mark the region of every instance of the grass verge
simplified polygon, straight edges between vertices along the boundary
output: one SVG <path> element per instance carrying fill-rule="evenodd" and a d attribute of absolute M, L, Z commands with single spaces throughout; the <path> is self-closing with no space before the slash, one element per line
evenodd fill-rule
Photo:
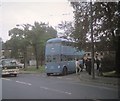
<path fill-rule="evenodd" d="M 22 70 L 30 72 L 42 73 L 45 72 L 45 67 L 43 66 L 39 66 L 38 70 L 35 66 L 31 66 L 29 67 L 28 67 L 24 69 L 22 69 Z"/>

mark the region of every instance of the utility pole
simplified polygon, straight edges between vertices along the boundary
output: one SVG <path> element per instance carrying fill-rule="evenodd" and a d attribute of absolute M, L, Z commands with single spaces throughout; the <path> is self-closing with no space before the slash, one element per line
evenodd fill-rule
<path fill-rule="evenodd" d="M 92 79 L 95 79 L 94 64 L 94 45 L 93 32 L 93 17 L 92 4 L 92 0 L 90 0 L 90 22 L 91 36 L 91 55 L 92 69 Z"/>

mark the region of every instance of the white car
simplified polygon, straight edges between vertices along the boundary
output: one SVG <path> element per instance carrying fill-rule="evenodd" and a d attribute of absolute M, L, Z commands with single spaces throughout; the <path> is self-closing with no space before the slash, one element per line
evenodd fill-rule
<path fill-rule="evenodd" d="M 7 75 L 12 75 L 17 76 L 19 72 L 19 66 L 17 64 L 15 59 L 1 59 L 0 62 L 0 67 L 2 71 L 2 74 L 1 72 L 2 76 Z"/>
<path fill-rule="evenodd" d="M 17 61 L 16 62 L 19 67 L 20 68 L 24 68 L 24 64 L 21 63 Z"/>

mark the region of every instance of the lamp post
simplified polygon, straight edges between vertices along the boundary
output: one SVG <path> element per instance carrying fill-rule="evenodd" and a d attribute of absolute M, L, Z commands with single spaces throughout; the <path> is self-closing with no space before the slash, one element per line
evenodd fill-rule
<path fill-rule="evenodd" d="M 91 36 L 91 53 L 92 59 L 91 57 L 92 67 L 92 79 L 95 79 L 94 64 L 94 45 L 93 32 L 93 17 L 92 4 L 92 0 L 90 0 L 90 17 L 91 15 L 90 19 L 91 17 L 90 22 Z"/>

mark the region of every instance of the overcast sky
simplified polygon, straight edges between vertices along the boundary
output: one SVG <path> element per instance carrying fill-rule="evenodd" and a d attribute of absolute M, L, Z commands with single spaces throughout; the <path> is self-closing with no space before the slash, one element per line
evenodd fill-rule
<path fill-rule="evenodd" d="M 62 21 L 72 21 L 73 19 L 73 9 L 70 5 L 68 1 L 69 0 L 43 0 L 45 2 L 42 2 L 42 0 L 21 0 L 18 3 L 18 0 L 5 0 L 1 2 L 0 3 L 0 37 L 1 37 L 3 41 L 5 41 L 9 39 L 8 35 L 8 31 L 11 29 L 16 27 L 16 24 L 26 24 L 28 23 L 34 25 L 32 24 L 36 21 L 39 22 L 45 22 L 50 24 L 48 25 L 56 26 Z"/>

